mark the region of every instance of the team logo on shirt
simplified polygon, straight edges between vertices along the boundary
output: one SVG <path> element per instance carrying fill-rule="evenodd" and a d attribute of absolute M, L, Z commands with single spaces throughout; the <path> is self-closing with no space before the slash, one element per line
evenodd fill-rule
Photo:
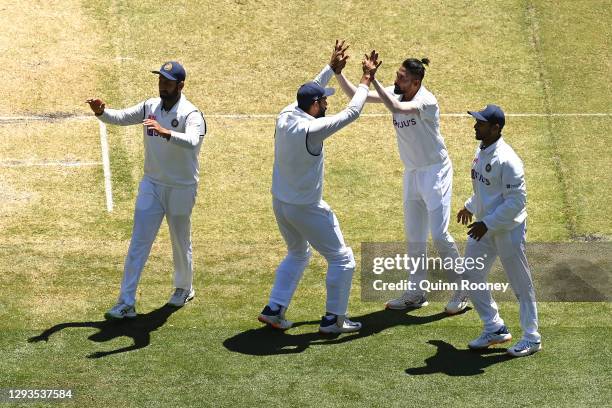
<path fill-rule="evenodd" d="M 172 63 L 166 63 L 163 68 L 166 71 L 171 71 L 173 66 Z"/>
<path fill-rule="evenodd" d="M 175 128 L 178 126 L 179 122 L 176 118 L 172 120 L 171 123 L 172 127 L 176 127 Z"/>
<path fill-rule="evenodd" d="M 394 119 L 393 120 L 393 125 L 397 128 L 399 129 L 407 127 L 416 125 L 416 121 L 413 117 L 413 119 L 402 121 L 399 122 Z"/>
<path fill-rule="evenodd" d="M 485 167 L 486 172 L 490 172 L 491 170 L 491 165 L 489 164 L 488 163 Z"/>

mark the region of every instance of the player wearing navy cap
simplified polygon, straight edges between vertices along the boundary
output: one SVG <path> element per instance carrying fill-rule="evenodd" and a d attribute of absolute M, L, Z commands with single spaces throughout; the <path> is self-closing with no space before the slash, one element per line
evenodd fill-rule
<path fill-rule="evenodd" d="M 541 350 L 541 337 L 538 331 L 537 309 L 533 282 L 525 253 L 526 235 L 526 187 L 524 177 L 523 163 L 513 150 L 504 140 L 501 133 L 505 123 L 505 116 L 501 108 L 495 105 L 488 105 L 481 111 L 467 112 L 476 119 L 475 136 L 480 143 L 472 163 L 471 174 L 474 193 L 465 203 L 464 207 L 457 215 L 457 221 L 468 226 L 468 240 L 465 251 L 465 258 L 484 259 L 484 268 L 467 268 L 464 277 L 467 281 L 477 283 L 485 283 L 492 264 L 498 256 L 520 305 L 520 322 L 524 337 L 506 351 L 513 356 L 526 356 Z M 479 337 L 468 344 L 471 349 L 482 349 L 494 344 L 510 341 L 512 337 L 499 314 L 497 306 L 489 290 L 475 290 L 469 292 L 470 299 L 484 324 L 484 331 Z M 470 224 L 474 215 L 476 221 Z"/>
<path fill-rule="evenodd" d="M 364 61 L 361 82 L 347 108 L 335 115 L 326 117 L 327 97 L 333 94 L 333 88 L 324 88 L 335 72 L 339 72 L 344 66 L 348 57 L 345 52 L 348 47 L 336 41 L 330 62 L 313 81 L 301 86 L 297 93 L 297 101 L 282 110 L 276 119 L 274 160 L 272 181 L 273 209 L 279 229 L 287 245 L 287 254 L 276 270 L 274 283 L 268 302 L 257 319 L 277 329 L 288 329 L 293 324 L 285 318 L 285 313 L 311 256 L 310 245 L 324 256 L 328 264 L 326 283 L 327 292 L 326 313 L 322 318 L 319 330 L 324 333 L 354 332 L 362 328 L 360 323 L 350 321 L 347 317 L 348 301 L 355 262 L 351 248 L 346 246 L 335 214 L 322 198 L 324 153 L 323 144 L 324 140 L 358 118 L 366 100 L 369 86 L 378 66 L 375 56 Z"/>
<path fill-rule="evenodd" d="M 185 68 L 175 60 L 163 64 L 160 69 L 152 72 L 158 74 L 159 97 L 148 99 L 132 107 L 120 110 L 108 109 L 101 99 L 88 99 L 87 103 L 98 118 L 105 123 L 120 125 L 143 124 L 144 146 L 144 175 L 140 183 L 135 206 L 132 236 L 125 263 L 119 298 L 116 305 L 104 315 L 108 318 L 120 319 L 136 317 L 135 294 L 141 274 L 162 221 L 165 216 L 169 227 L 174 263 L 174 292 L 167 304 L 179 307 L 194 298 L 191 232 L 191 213 L 195 202 L 199 177 L 198 155 L 206 132 L 206 125 L 202 114 L 182 93 L 186 76 Z"/>

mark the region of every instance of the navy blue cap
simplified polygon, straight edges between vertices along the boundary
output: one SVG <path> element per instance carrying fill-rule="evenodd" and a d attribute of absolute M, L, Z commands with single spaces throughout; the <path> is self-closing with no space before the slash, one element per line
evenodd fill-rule
<path fill-rule="evenodd" d="M 499 125 L 501 130 L 505 124 L 505 116 L 503 110 L 498 106 L 493 104 L 489 104 L 483 110 L 479 111 L 468 111 L 467 113 L 474 117 L 476 120 L 483 121 Z"/>
<path fill-rule="evenodd" d="M 332 88 L 324 88 L 316 83 L 314 82 L 309 82 L 302 85 L 298 90 L 297 94 L 297 98 L 298 106 L 302 108 L 308 108 L 315 101 L 325 97 L 333 95 L 336 91 Z"/>
<path fill-rule="evenodd" d="M 176 61 L 170 61 L 163 64 L 158 71 L 150 71 L 153 73 L 161 75 L 168 79 L 176 81 L 184 81 L 186 77 L 186 71 L 180 63 Z"/>

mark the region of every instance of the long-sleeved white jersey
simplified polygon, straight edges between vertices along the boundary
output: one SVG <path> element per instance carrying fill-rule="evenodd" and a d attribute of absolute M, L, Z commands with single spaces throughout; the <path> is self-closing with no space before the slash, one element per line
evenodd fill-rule
<path fill-rule="evenodd" d="M 527 218 L 526 205 L 526 187 L 524 177 L 523 163 L 511 147 L 501 137 L 498 141 L 484 149 L 478 148 L 472 164 L 471 175 L 474 193 L 465 203 L 465 208 L 475 215 L 476 219 L 484 222 L 489 230 L 511 230 L 523 222 Z"/>
<path fill-rule="evenodd" d="M 116 110 L 107 108 L 98 118 L 105 123 L 119 125 L 130 125 L 141 124 L 144 119 L 148 118 L 156 120 L 162 127 L 171 131 L 171 136 L 169 140 L 160 137 L 154 130 L 143 127 L 145 160 L 144 161 L 144 176 L 154 182 L 163 185 L 175 187 L 191 186 L 199 182 L 199 167 L 198 156 L 206 131 L 206 125 L 203 114 L 182 94 L 179 100 L 169 111 L 163 110 L 161 98 L 152 98 L 126 109 Z"/>
<path fill-rule="evenodd" d="M 291 204 L 311 204 L 320 201 L 322 197 L 324 162 L 323 141 L 333 134 L 358 118 L 365 103 L 368 93 L 368 86 L 360 85 L 347 107 L 335 115 L 329 117 L 315 118 L 305 112 L 294 103 L 284 108 L 277 117 L 275 133 L 275 151 L 271 192 L 275 198 L 283 202 Z M 324 87 L 332 77 L 334 71 L 327 65 L 313 81 Z"/>

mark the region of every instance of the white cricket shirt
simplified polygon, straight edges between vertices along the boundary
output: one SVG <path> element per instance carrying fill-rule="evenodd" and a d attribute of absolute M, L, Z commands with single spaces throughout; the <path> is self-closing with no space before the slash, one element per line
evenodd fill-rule
<path fill-rule="evenodd" d="M 203 114 L 182 94 L 179 100 L 169 111 L 163 110 L 161 98 L 152 98 L 126 109 L 118 110 L 107 108 L 98 118 L 105 123 L 119 125 L 130 125 L 141 124 L 144 119 L 149 118 L 156 120 L 162 127 L 171 131 L 171 136 L 169 140 L 162 138 L 153 130 L 148 130 L 143 126 L 144 151 L 145 155 L 144 166 L 144 176 L 154 182 L 163 185 L 175 187 L 191 186 L 199 182 L 199 167 L 198 156 L 206 131 L 206 125 Z"/>
<path fill-rule="evenodd" d="M 477 148 L 476 154 L 472 164 L 471 175 L 474 193 L 465 203 L 465 207 L 480 221 L 484 222 L 490 230 L 510 230 L 521 224 L 527 218 L 526 205 L 526 187 L 524 177 L 523 163 L 511 147 L 501 137 L 497 142 L 484 149 Z"/>
<path fill-rule="evenodd" d="M 284 108 L 276 119 L 274 160 L 271 192 L 276 199 L 289 204 L 312 204 L 320 201 L 322 197 L 324 166 L 324 153 L 322 145 L 324 140 L 353 121 L 357 119 L 365 103 L 368 93 L 368 87 L 360 84 L 355 94 L 346 108 L 337 114 L 329 117 L 315 118 L 305 112 L 294 103 Z M 314 81 L 324 87 L 331 78 L 333 71 L 327 65 Z"/>

